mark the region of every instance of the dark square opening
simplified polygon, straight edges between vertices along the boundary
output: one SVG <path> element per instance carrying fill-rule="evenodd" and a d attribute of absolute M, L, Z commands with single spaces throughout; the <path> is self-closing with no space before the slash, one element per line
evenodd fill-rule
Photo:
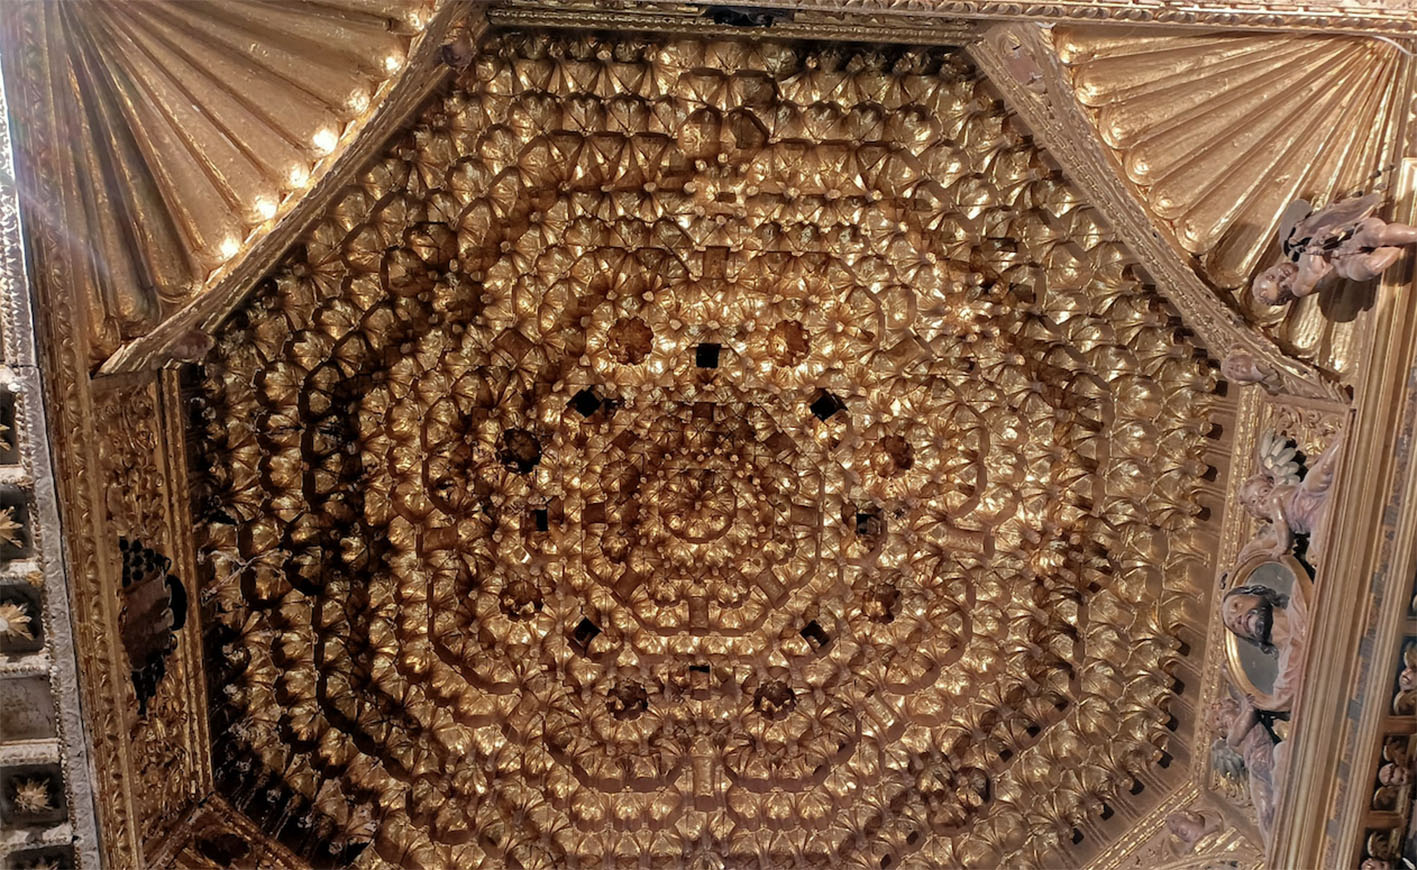
<path fill-rule="evenodd" d="M 549 521 L 548 510 L 545 508 L 537 508 L 532 510 L 532 516 L 535 530 L 539 532 L 545 532 L 549 530 Z"/>
<path fill-rule="evenodd" d="M 588 648 L 591 642 L 601 633 L 599 628 L 587 618 L 583 617 L 573 631 L 572 640 L 584 650 Z"/>
<path fill-rule="evenodd" d="M 877 536 L 884 532 L 885 521 L 878 511 L 871 510 L 856 513 L 855 527 L 857 536 Z"/>
<path fill-rule="evenodd" d="M 57 764 L 25 764 L 0 769 L 0 819 L 10 825 L 26 827 L 47 827 L 67 817 L 67 806 L 61 771 Z M 29 787 L 44 791 L 47 795 L 47 809 L 28 811 L 17 801 L 17 790 L 22 783 Z"/>
<path fill-rule="evenodd" d="M 18 449 L 18 433 L 16 429 L 16 396 L 8 391 L 0 391 L 0 424 L 5 427 L 4 434 L 0 436 L 0 463 L 11 464 L 20 462 L 20 457 Z"/>
<path fill-rule="evenodd" d="M 707 368 L 712 369 L 718 367 L 721 347 L 718 343 L 701 343 L 697 346 L 696 353 L 696 365 L 700 368 Z"/>
<path fill-rule="evenodd" d="M 570 406 L 584 417 L 590 417 L 601 407 L 602 402 L 591 389 L 587 388 L 579 391 L 573 396 L 570 402 Z"/>
<path fill-rule="evenodd" d="M 845 409 L 844 403 L 835 395 L 822 389 L 810 405 L 811 412 L 821 421 L 825 421 L 836 413 Z"/>
<path fill-rule="evenodd" d="M 814 649 L 821 649 L 831 642 L 831 638 L 816 620 L 811 620 L 799 631 L 800 635 L 812 645 Z"/>
<path fill-rule="evenodd" d="M 0 604 L 10 604 L 28 619 L 25 625 L 25 632 L 29 634 L 29 638 L 14 630 L 4 635 L 0 635 L 0 653 L 28 653 L 43 649 L 45 641 L 42 614 L 42 599 L 40 591 L 35 587 L 27 583 L 0 584 Z"/>

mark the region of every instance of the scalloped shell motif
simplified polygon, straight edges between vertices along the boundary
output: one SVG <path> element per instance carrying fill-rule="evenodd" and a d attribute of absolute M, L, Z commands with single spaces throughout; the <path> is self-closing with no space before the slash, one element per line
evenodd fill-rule
<path fill-rule="evenodd" d="M 1278 257 L 1275 234 L 1283 208 L 1297 197 L 1323 203 L 1389 180 L 1372 176 L 1391 162 L 1395 133 L 1403 117 L 1404 57 L 1394 45 L 1361 37 L 1199 33 L 1176 36 L 1143 36 L 1110 28 L 1060 27 L 1053 32 L 1059 59 L 1070 70 L 1074 91 L 1121 170 L 1159 224 L 1170 227 L 1179 246 L 1194 258 L 1196 270 L 1289 351 L 1341 375 L 1351 367 L 1355 337 L 1351 310 L 1334 310 L 1333 301 L 1312 296 L 1286 309 L 1264 309 L 1253 304 L 1245 291 L 1251 277 Z"/>
<path fill-rule="evenodd" d="M 358 120 L 380 103 L 430 17 L 437 0 L 291 0 L 277 4 L 244 0 L 203 3 L 162 0 L 142 3 L 98 2 L 51 4 L 44 9 L 51 62 L 66 61 L 72 68 L 57 108 L 70 125 L 71 141 L 86 171 L 76 181 L 88 206 L 101 298 L 90 301 L 93 353 L 100 360 L 125 340 L 142 334 L 195 294 L 275 224 L 319 178 L 355 135 Z"/>

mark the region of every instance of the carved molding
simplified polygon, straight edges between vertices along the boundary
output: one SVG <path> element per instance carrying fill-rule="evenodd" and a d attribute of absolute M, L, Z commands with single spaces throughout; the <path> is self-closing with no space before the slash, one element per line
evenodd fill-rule
<path fill-rule="evenodd" d="M 1013 0 L 756 0 L 753 7 L 796 11 L 847 12 L 860 15 L 895 14 L 924 20 L 957 18 L 1018 19 L 1048 22 L 1072 20 L 1089 23 L 1104 22 L 1132 26 L 1144 24 L 1245 28 L 1259 30 L 1328 31 L 1412 36 L 1417 30 L 1410 0 L 1361 0 L 1310 0 L 1306 2 L 1267 0 L 1236 6 L 1218 4 L 1207 6 L 1188 0 L 1115 0 L 1111 2 L 1089 2 L 1085 0 L 1055 0 L 1043 3 L 1024 3 Z M 743 6 L 736 0 L 689 0 L 695 6 Z M 644 0 L 645 5 L 684 5 L 684 0 Z"/>
<path fill-rule="evenodd" d="M 1193 756 L 1189 771 L 1191 786 L 1223 810 L 1229 825 L 1239 828 L 1251 844 L 1263 843 L 1247 793 L 1230 787 L 1212 768 L 1208 748 L 1218 736 L 1205 714 L 1227 691 L 1227 658 L 1225 654 L 1224 627 L 1219 618 L 1207 620 L 1207 633 L 1203 642 L 1206 653 L 1200 679 L 1201 692 L 1192 713 L 1197 719 L 1195 745 L 1201 749 Z M 1270 424 L 1269 411 L 1262 390 L 1256 386 L 1241 389 L 1230 438 L 1231 455 L 1227 480 L 1230 490 L 1253 471 L 1256 444 L 1260 434 Z M 1219 614 L 1222 592 L 1221 576 L 1233 566 L 1245 542 L 1253 537 L 1257 522 L 1237 500 L 1229 499 L 1225 504 L 1215 561 L 1214 573 L 1205 605 L 1207 614 Z"/>
<path fill-rule="evenodd" d="M 13 766 L 42 764 L 57 779 L 52 797 L 66 809 L 62 823 L 46 822 L 39 831 L 30 826 L 6 824 L 0 840 L 0 860 L 9 865 L 35 857 L 50 857 L 86 868 L 99 866 L 99 833 L 96 827 L 89 747 L 80 704 L 80 689 L 53 466 L 51 460 L 45 390 L 37 364 L 34 293 L 26 266 L 24 230 L 16 188 L 7 183 L 13 176 L 10 118 L 13 81 L 0 73 L 0 499 L 7 522 L 8 541 L 0 550 L 0 600 L 21 605 L 29 619 L 28 632 L 36 643 L 0 650 L 0 777 Z M 9 63 L 9 52 L 0 52 L 0 61 Z"/>
<path fill-rule="evenodd" d="M 770 24 L 748 31 L 743 26 L 715 21 L 706 9 L 686 4 L 663 6 L 629 0 L 610 2 L 606 0 L 503 0 L 488 7 L 488 22 L 495 27 L 543 27 L 585 30 L 616 30 L 690 34 L 703 37 L 741 38 L 749 34 L 782 39 L 846 40 L 924 45 L 965 45 L 977 38 L 980 22 L 966 19 L 924 19 L 888 14 L 866 15 L 843 11 L 803 12 L 772 18 Z"/>
<path fill-rule="evenodd" d="M 104 434 L 95 445 L 105 509 L 105 527 L 109 536 L 99 548 L 106 560 L 120 560 L 119 539 L 149 546 L 159 558 L 177 556 L 175 570 L 184 589 L 186 620 L 175 632 L 176 646 L 164 656 L 162 668 L 151 697 L 140 696 L 131 673 L 149 662 L 132 661 L 132 651 L 120 648 L 117 659 L 106 664 L 116 685 L 122 686 L 121 720 L 139 825 L 138 838 L 144 854 L 165 838 L 191 801 L 204 796 L 211 783 L 205 723 L 205 683 L 202 675 L 199 608 L 195 595 L 185 595 L 195 588 L 195 573 L 179 554 L 191 544 L 183 490 L 174 489 L 171 473 L 178 468 L 186 475 L 179 442 L 167 430 L 177 412 L 156 373 L 105 379 L 93 393 L 97 431 Z M 127 615 L 128 608 L 140 606 L 116 586 L 107 592 L 119 600 L 118 623 L 108 631 L 131 631 L 130 619 L 148 619 L 155 614 L 144 609 Z"/>
<path fill-rule="evenodd" d="M 45 202 L 44 219 L 26 223 L 38 307 L 43 315 L 38 342 L 53 419 L 59 497 L 65 508 L 66 533 L 63 543 L 72 573 L 66 594 L 74 607 L 75 647 L 83 674 L 84 723 L 93 742 L 94 790 L 106 796 L 98 806 L 103 864 L 113 868 L 142 866 L 143 821 L 137 792 L 139 759 L 132 743 L 136 705 L 117 626 L 120 607 L 116 534 L 109 523 L 110 506 L 121 514 L 134 505 L 109 504 L 107 485 L 115 464 L 99 458 L 96 422 L 103 402 L 96 402 L 88 386 L 89 344 L 81 300 L 98 298 L 100 288 L 83 232 L 87 207 L 79 178 L 85 170 L 69 146 L 51 88 L 59 80 L 49 76 L 52 60 L 39 16 L 21 13 L 4 16 L 5 45 L 25 48 L 4 53 L 6 84 L 26 108 L 17 176 L 28 205 Z M 152 441 L 128 441 L 128 446 L 140 455 Z M 97 866 L 97 859 L 80 855 L 82 866 Z M 108 410 L 111 419 L 121 419 L 122 413 Z"/>
<path fill-rule="evenodd" d="M 1411 262 L 1389 273 L 1381 287 L 1373 319 L 1372 359 L 1366 360 L 1356 387 L 1354 419 L 1348 425 L 1347 448 L 1330 509 L 1334 521 L 1328 536 L 1329 556 L 1316 590 L 1316 619 L 1311 627 L 1301 714 L 1294 723 L 1291 769 L 1305 771 L 1287 790 L 1276 827 L 1272 861 L 1278 866 L 1349 867 L 1358 863 L 1384 722 L 1388 721 L 1394 660 L 1399 656 L 1417 556 L 1417 466 L 1412 463 L 1412 447 L 1417 436 L 1417 381 L 1412 376 L 1417 330 L 1417 299 L 1413 293 Z M 1417 161 L 1406 160 L 1397 178 L 1398 215 L 1412 215 Z"/>

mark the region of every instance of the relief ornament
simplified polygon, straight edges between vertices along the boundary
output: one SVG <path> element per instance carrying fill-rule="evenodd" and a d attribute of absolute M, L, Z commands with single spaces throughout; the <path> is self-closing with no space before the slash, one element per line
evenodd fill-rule
<path fill-rule="evenodd" d="M 1316 210 L 1305 200 L 1296 200 L 1288 206 L 1280 223 L 1279 239 L 1284 259 L 1260 274 L 1250 287 L 1256 300 L 1264 305 L 1279 306 L 1314 293 L 1331 274 L 1353 281 L 1363 282 L 1377 278 L 1400 257 L 1404 246 L 1417 244 L 1417 228 L 1403 224 L 1387 222 L 1373 214 L 1383 202 L 1379 193 L 1343 199 Z"/>
<path fill-rule="evenodd" d="M 1273 734 L 1261 721 L 1260 712 L 1249 698 L 1238 698 L 1229 694 L 1213 703 L 1210 713 L 1210 723 L 1218 736 L 1212 747 L 1212 764 L 1215 770 L 1228 779 L 1245 779 L 1259 829 L 1267 842 L 1271 834 L 1288 755 L 1286 743 L 1276 740 Z"/>
<path fill-rule="evenodd" d="M 1238 561 L 1244 563 L 1253 555 L 1265 553 L 1277 558 L 1293 550 L 1296 535 L 1308 537 L 1306 555 L 1311 564 L 1321 557 L 1323 544 L 1320 532 L 1342 447 L 1341 437 L 1329 445 L 1307 469 L 1296 446 L 1283 436 L 1271 430 L 1260 436 L 1257 452 L 1257 463 L 1260 470 L 1245 480 L 1239 492 L 1240 501 L 1254 517 L 1269 523 L 1258 536 L 1242 549 Z"/>

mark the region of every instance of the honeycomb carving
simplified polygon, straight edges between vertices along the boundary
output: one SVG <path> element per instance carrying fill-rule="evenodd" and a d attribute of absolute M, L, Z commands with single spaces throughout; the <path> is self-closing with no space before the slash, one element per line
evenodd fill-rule
<path fill-rule="evenodd" d="M 221 764 L 256 764 L 282 780 L 320 818 L 330 854 L 364 841 L 397 866 L 562 867 L 620 862 L 853 866 L 1041 864 L 1069 845 L 1074 825 L 1161 758 L 1176 646 L 1162 603 L 1163 568 L 1180 567 L 1195 525 L 1212 376 L 1153 291 L 1132 276 L 1127 255 L 991 98 L 962 57 L 940 50 L 878 52 L 807 45 L 620 41 L 500 34 L 320 222 L 220 336 L 200 391 L 202 557 L 215 571 L 213 672 Z"/>

